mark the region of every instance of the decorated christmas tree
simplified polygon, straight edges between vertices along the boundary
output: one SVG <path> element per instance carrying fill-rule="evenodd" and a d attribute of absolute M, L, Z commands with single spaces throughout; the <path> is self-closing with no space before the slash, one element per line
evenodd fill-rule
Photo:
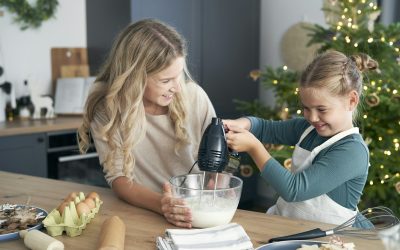
<path fill-rule="evenodd" d="M 340 51 L 347 55 L 357 54 L 361 52 L 369 55 L 379 63 L 379 70 L 364 74 L 364 88 L 361 107 L 356 125 L 360 128 L 362 135 L 370 150 L 370 165 L 368 179 L 359 205 L 359 209 L 375 206 L 386 206 L 390 208 L 399 216 L 400 212 L 400 85 L 400 23 L 395 23 L 385 26 L 375 21 L 380 14 L 380 10 L 374 1 L 360 0 L 330 0 L 325 2 L 324 10 L 328 28 L 318 25 L 303 28 L 309 33 L 310 45 L 319 44 L 319 53 L 331 49 Z M 303 111 L 299 108 L 298 85 L 299 72 L 285 66 L 275 69 L 268 67 L 264 70 L 251 72 L 250 76 L 254 79 L 259 79 L 264 86 L 273 90 L 276 97 L 276 106 L 268 107 L 257 101 L 251 103 L 238 101 L 238 108 L 245 113 L 270 119 L 285 119 L 301 115 Z M 271 147 L 273 156 L 286 166 L 290 166 L 291 147 Z"/>

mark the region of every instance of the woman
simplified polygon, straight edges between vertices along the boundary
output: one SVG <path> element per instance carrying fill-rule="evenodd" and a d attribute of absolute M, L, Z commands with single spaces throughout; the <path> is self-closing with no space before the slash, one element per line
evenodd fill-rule
<path fill-rule="evenodd" d="M 164 197 L 162 185 L 173 176 L 186 174 L 197 159 L 197 154 L 202 134 L 216 113 L 207 95 L 191 78 L 186 66 L 186 49 L 184 40 L 175 29 L 157 20 L 147 19 L 129 25 L 119 34 L 87 100 L 83 123 L 78 132 L 81 152 L 86 152 L 92 135 L 107 181 L 116 195 L 130 204 L 148 209 L 164 215 L 168 221 L 178 226 L 191 228 L 191 214 L 189 209 L 174 205 L 183 205 L 183 201 L 171 198 L 170 187 L 164 184 Z"/>

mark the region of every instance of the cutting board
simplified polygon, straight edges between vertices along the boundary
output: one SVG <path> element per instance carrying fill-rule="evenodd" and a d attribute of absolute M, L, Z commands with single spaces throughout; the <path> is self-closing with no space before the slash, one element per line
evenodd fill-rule
<path fill-rule="evenodd" d="M 62 65 L 61 68 L 60 78 L 64 78 L 81 77 L 88 77 L 89 75 L 89 65 Z"/>
<path fill-rule="evenodd" d="M 88 63 L 88 56 L 86 48 L 51 48 L 52 80 L 52 91 L 53 95 L 55 94 L 56 82 L 58 78 L 69 77 L 87 77 L 90 75 Z"/>

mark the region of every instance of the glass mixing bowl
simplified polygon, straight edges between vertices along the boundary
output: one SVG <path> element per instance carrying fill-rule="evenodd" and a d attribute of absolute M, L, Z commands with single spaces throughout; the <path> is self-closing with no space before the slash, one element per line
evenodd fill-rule
<path fill-rule="evenodd" d="M 173 197 L 185 200 L 187 205 L 191 209 L 192 215 L 192 227 L 204 228 L 222 225 L 229 223 L 234 215 L 240 199 L 243 183 L 241 179 L 226 173 L 201 172 L 200 173 L 176 176 L 170 179 L 170 183 L 172 187 L 172 191 Z"/>

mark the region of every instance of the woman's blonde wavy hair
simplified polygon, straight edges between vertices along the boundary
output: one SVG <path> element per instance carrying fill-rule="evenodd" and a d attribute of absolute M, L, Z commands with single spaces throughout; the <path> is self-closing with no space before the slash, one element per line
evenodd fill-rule
<path fill-rule="evenodd" d="M 363 53 L 356 54 L 349 57 L 342 53 L 337 51 L 328 51 L 316 57 L 307 67 L 301 75 L 300 83 L 300 87 L 327 88 L 332 95 L 343 96 L 354 90 L 358 93 L 359 97 L 362 97 L 363 83 L 363 72 L 370 70 L 374 70 L 378 68 L 378 63 L 368 55 Z M 352 115 L 354 120 L 357 116 L 358 112 L 356 108 Z"/>
<path fill-rule="evenodd" d="M 90 146 L 90 125 L 98 112 L 105 114 L 107 121 L 103 124 L 99 132 L 101 137 L 107 141 L 110 149 L 106 157 L 103 167 L 108 173 L 113 174 L 115 170 L 113 166 L 117 149 L 123 154 L 123 174 L 131 179 L 135 162 L 135 158 L 131 151 L 146 134 L 146 121 L 143 97 L 148 77 L 165 69 L 178 57 L 186 57 L 187 51 L 185 41 L 175 29 L 157 20 L 151 19 L 145 19 L 129 25 L 120 33 L 115 41 L 108 57 L 95 81 L 95 85 L 87 100 L 82 124 L 78 130 L 78 142 L 81 153 L 86 153 Z M 181 85 L 183 91 L 176 93 L 173 100 L 169 105 L 169 116 L 173 122 L 177 141 L 175 153 L 179 147 L 188 142 L 188 135 L 186 125 L 187 112 L 185 102 L 186 98 L 184 88 L 185 83 L 192 80 L 185 63 Z M 122 144 L 118 139 L 118 132 L 122 137 Z"/>

